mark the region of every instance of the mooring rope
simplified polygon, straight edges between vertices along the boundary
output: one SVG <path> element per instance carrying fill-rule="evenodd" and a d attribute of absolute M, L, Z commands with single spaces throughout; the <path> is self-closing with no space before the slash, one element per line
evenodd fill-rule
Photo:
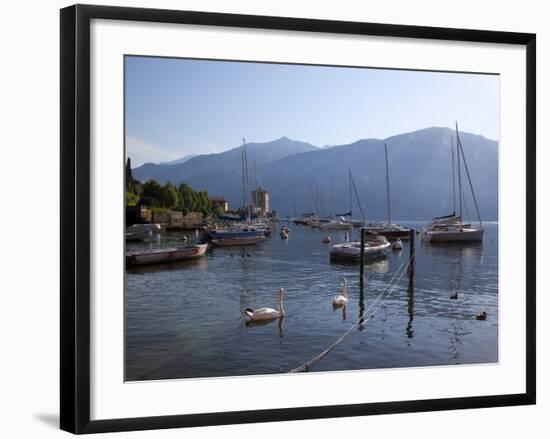
<path fill-rule="evenodd" d="M 321 360 L 338 345 L 354 330 L 358 327 L 367 323 L 371 316 L 375 314 L 381 306 L 401 280 L 408 268 L 412 260 L 414 260 L 414 251 L 413 251 L 408 261 L 404 261 L 396 271 L 388 283 L 372 304 L 369 307 L 365 312 L 368 317 L 362 317 L 358 320 L 333 343 L 329 347 L 313 358 L 298 367 L 291 370 L 287 373 L 307 372 L 317 363 Z M 371 310 L 386 292 L 388 292 L 387 296 L 382 301 L 378 307 L 371 314 Z M 402 271 L 394 285 L 391 285 L 400 271 Z"/>

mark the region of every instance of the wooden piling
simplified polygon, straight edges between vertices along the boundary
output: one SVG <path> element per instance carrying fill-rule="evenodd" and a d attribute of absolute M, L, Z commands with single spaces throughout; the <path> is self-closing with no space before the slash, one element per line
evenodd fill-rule
<path fill-rule="evenodd" d="M 414 279 L 415 251 L 415 230 L 410 228 L 409 237 L 409 262 L 407 271 L 409 280 L 409 288 L 413 288 Z"/>
<path fill-rule="evenodd" d="M 361 241 L 360 262 L 360 283 L 362 284 L 364 280 L 364 272 L 365 252 L 365 229 L 361 227 Z"/>

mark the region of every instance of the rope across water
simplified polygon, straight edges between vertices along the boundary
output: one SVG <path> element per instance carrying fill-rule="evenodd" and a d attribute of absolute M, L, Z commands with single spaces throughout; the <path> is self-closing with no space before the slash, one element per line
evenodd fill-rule
<path fill-rule="evenodd" d="M 362 317 L 358 320 L 335 341 L 326 349 L 312 359 L 289 371 L 288 373 L 307 372 L 316 364 L 338 345 L 354 330 L 368 322 L 371 316 L 381 307 L 384 302 L 390 295 L 393 290 L 401 280 L 406 272 L 409 265 L 414 258 L 414 251 L 408 261 L 404 261 L 396 271 L 386 286 L 369 307 L 365 313 L 367 317 Z M 376 309 L 372 310 L 380 300 L 387 292 L 387 297 L 384 297 Z M 393 282 L 401 271 L 397 280 L 394 284 Z"/>

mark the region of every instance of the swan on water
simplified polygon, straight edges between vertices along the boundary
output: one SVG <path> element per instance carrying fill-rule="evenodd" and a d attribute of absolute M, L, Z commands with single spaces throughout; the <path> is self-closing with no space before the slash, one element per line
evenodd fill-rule
<path fill-rule="evenodd" d="M 279 293 L 279 309 L 277 310 L 270 308 L 266 307 L 253 310 L 250 308 L 248 308 L 244 311 L 247 316 L 253 321 L 269 320 L 277 318 L 284 317 L 285 313 L 283 305 L 283 300 L 285 291 L 284 288 L 280 288 Z"/>
<path fill-rule="evenodd" d="M 342 292 L 341 295 L 335 296 L 332 301 L 333 306 L 338 307 L 346 305 L 348 301 L 348 293 L 347 282 L 346 278 L 343 278 Z"/>

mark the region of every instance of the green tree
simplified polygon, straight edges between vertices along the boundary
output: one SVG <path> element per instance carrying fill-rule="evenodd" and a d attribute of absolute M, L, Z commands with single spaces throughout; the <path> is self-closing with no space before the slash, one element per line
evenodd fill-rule
<path fill-rule="evenodd" d="M 177 190 L 173 183 L 168 182 L 161 188 L 160 195 L 160 203 L 162 207 L 170 209 L 177 209 L 181 206 L 179 200 L 180 198 Z"/>
<path fill-rule="evenodd" d="M 158 182 L 154 179 L 150 179 L 142 185 L 141 201 L 151 207 L 163 207 L 162 202 L 162 188 Z"/>
<path fill-rule="evenodd" d="M 134 179 L 132 173 L 131 165 L 131 161 L 130 157 L 128 157 L 126 162 L 125 177 L 126 191 L 130 192 L 135 193 Z"/>
<path fill-rule="evenodd" d="M 209 196 L 207 191 L 203 191 L 199 193 L 199 195 L 201 202 L 201 207 L 200 211 L 206 216 L 210 215 L 212 212 L 212 204 Z"/>
<path fill-rule="evenodd" d="M 178 192 L 180 193 L 180 209 L 185 215 L 193 210 L 193 191 L 191 187 L 186 183 L 182 183 L 178 188 Z"/>
<path fill-rule="evenodd" d="M 139 195 L 137 195 L 134 193 L 130 191 L 126 191 L 125 194 L 125 205 L 128 206 L 135 206 L 139 203 L 140 199 Z"/>

